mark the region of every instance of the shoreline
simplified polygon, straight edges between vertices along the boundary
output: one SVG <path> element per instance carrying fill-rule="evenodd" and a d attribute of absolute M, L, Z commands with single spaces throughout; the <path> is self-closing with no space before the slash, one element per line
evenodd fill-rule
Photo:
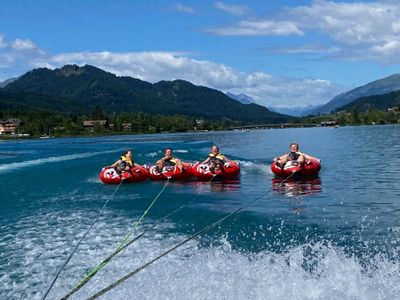
<path fill-rule="evenodd" d="M 6 134 L 0 135 L 0 141 L 27 140 L 38 139 L 49 140 L 47 139 L 68 138 L 78 138 L 103 137 L 123 135 L 151 135 L 164 134 L 187 133 L 193 133 L 216 132 L 226 131 L 239 132 L 246 132 L 258 130 L 285 129 L 298 128 L 331 128 L 335 129 L 341 127 L 369 126 L 385 126 L 400 125 L 399 123 L 390 123 L 386 124 L 352 124 L 329 126 L 322 126 L 316 123 L 314 127 L 309 124 L 304 125 L 300 124 L 277 124 L 271 127 L 268 127 L 260 125 L 253 125 L 245 126 L 238 128 L 232 128 L 224 130 L 196 130 L 180 131 L 172 132 L 168 131 L 158 132 L 127 132 L 105 133 L 99 133 L 93 134 L 93 133 L 77 135 L 59 135 L 43 136 L 32 136 L 24 134 L 18 134 L 10 135 Z"/>

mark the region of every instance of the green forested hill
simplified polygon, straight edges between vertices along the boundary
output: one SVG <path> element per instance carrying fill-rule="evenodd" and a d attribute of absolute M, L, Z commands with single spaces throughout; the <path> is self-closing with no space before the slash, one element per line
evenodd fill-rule
<path fill-rule="evenodd" d="M 386 110 L 391 107 L 396 107 L 394 106 L 400 107 L 400 91 L 396 91 L 382 95 L 378 95 L 358 98 L 358 99 L 346 105 L 335 110 L 338 111 L 342 111 L 344 110 L 349 112 L 354 111 L 359 113 L 362 112 L 366 112 L 371 109 Z"/>
<path fill-rule="evenodd" d="M 79 67 L 75 65 L 67 65 L 62 68 L 53 70 L 43 68 L 32 70 L 6 86 L 0 95 L 0 108 L 11 103 L 16 106 L 80 114 L 88 114 L 96 107 L 100 107 L 107 113 L 131 112 L 135 113 L 140 111 L 152 114 L 173 115 L 177 114 L 212 119 L 226 119 L 234 121 L 241 121 L 247 123 L 256 123 L 260 122 L 271 123 L 288 122 L 292 117 L 272 112 L 262 106 L 254 104 L 243 104 L 230 98 L 220 91 L 195 85 L 183 80 L 163 81 L 153 84 L 130 77 L 120 77 L 92 66 Z"/>
<path fill-rule="evenodd" d="M 363 86 L 358 87 L 349 91 L 338 95 L 326 104 L 308 112 L 309 115 L 314 115 L 320 113 L 328 113 L 339 109 L 344 106 L 353 102 L 362 97 L 367 97 L 379 95 L 384 95 L 396 91 L 400 91 L 400 74 L 393 74 L 393 75 L 380 79 L 374 81 L 367 84 Z"/>
<path fill-rule="evenodd" d="M 42 112 L 56 113 L 69 114 L 79 115 L 82 111 L 72 103 L 69 99 L 58 97 L 48 96 L 40 94 L 31 93 L 25 92 L 18 92 L 12 93 L 4 91 L 0 89 L 0 111 L 18 111 L 19 113 Z"/>

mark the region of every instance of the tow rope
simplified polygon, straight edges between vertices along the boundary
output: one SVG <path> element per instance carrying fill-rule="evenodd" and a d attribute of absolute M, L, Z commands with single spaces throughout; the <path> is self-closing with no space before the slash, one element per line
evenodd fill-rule
<path fill-rule="evenodd" d="M 135 222 L 127 234 L 120 243 L 118 247 L 113 251 L 111 255 L 110 255 L 98 265 L 88 272 L 80 282 L 67 294 L 60 299 L 64 300 L 67 299 L 81 288 L 105 266 L 109 263 L 110 260 L 120 252 L 129 245 L 139 238 L 141 235 L 127 243 L 126 242 L 129 238 L 145 216 L 147 215 L 149 211 L 163 192 L 167 186 L 170 180 L 170 177 L 168 177 L 166 182 L 161 190 L 154 199 L 149 206 L 143 213 L 141 217 Z M 144 235 L 144 233 L 141 234 Z"/>
<path fill-rule="evenodd" d="M 123 178 L 120 183 L 118 185 L 113 192 L 105 202 L 103 206 L 97 215 L 95 219 L 88 229 L 78 242 L 73 250 L 68 257 L 60 267 L 56 275 L 51 283 L 43 295 L 42 294 L 41 300 L 44 300 L 48 295 L 55 283 L 59 276 L 74 254 L 77 250 L 79 246 L 81 243 L 85 238 L 97 221 L 98 221 L 99 217 L 108 203 L 114 195 L 117 192 L 124 180 Z"/>
<path fill-rule="evenodd" d="M 244 209 L 248 207 L 263 197 L 269 194 L 272 191 L 270 190 L 264 194 L 259 196 L 240 207 L 209 225 L 205 227 L 191 236 L 179 243 L 169 249 L 131 272 L 128 273 L 105 288 L 101 290 L 95 294 L 86 299 L 88 300 L 93 300 L 103 295 L 128 279 L 141 271 L 161 258 L 185 244 L 205 232 L 218 225 L 233 215 Z M 290 175 L 286 177 L 283 181 L 284 182 L 291 178 L 297 171 L 293 171 Z M 214 180 L 212 178 L 210 181 Z"/>
<path fill-rule="evenodd" d="M 105 288 L 101 290 L 95 294 L 86 299 L 91 300 L 96 299 L 109 291 L 125 281 L 147 267 L 176 249 L 205 232 L 218 225 L 233 215 L 244 209 L 263 197 L 271 191 L 268 192 L 250 201 L 244 205 L 238 208 L 211 224 L 205 227 L 191 236 L 172 247 L 158 256 L 149 261 L 133 271 L 128 273 Z"/>

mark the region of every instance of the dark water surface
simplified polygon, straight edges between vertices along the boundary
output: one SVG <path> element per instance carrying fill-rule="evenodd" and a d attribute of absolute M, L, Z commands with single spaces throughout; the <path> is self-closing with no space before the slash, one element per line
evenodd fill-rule
<path fill-rule="evenodd" d="M 162 189 L 165 183 L 148 181 L 136 184 L 124 184 L 112 195 L 117 186 L 102 184 L 97 177 L 101 168 L 115 161 L 127 147 L 133 149 L 136 161 L 141 164 L 152 164 L 160 157 L 165 147 L 173 147 L 176 157 L 192 162 L 205 159 L 212 144 L 217 143 L 225 155 L 240 162 L 242 168 L 240 180 L 225 182 L 170 182 L 132 236 L 147 230 L 146 234 L 118 255 L 71 299 L 84 299 L 205 227 L 255 199 L 259 199 L 222 223 L 169 254 L 104 295 L 102 299 L 400 299 L 400 155 L 400 126 L 357 127 L 286 129 L 243 132 L 215 132 L 184 134 L 148 135 L 14 141 L 0 141 L 0 299 L 39 299 L 80 238 L 91 224 L 106 200 L 111 199 L 103 213 L 57 281 L 47 299 L 59 299 L 78 283 L 84 274 L 112 252 Z M 288 150 L 289 142 L 299 142 L 300 150 L 322 159 L 322 169 L 318 178 L 281 182 L 269 171 L 272 159 Z M 152 228 L 161 218 L 182 205 L 182 209 Z"/>

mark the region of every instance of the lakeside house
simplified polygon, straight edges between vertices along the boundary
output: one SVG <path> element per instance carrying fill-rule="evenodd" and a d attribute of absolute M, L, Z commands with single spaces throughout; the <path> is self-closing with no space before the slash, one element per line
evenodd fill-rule
<path fill-rule="evenodd" d="M 398 107 L 391 107 L 387 109 L 388 112 L 392 112 L 396 114 L 400 113 L 400 108 Z"/>
<path fill-rule="evenodd" d="M 90 130 L 88 131 L 93 131 L 95 127 L 97 127 L 103 129 L 111 129 L 111 130 L 115 128 L 115 124 L 111 123 L 107 123 L 109 122 L 106 120 L 85 120 L 87 121 L 83 121 L 83 126 L 84 128 Z M 132 123 L 123 123 L 122 126 L 122 130 L 127 131 L 131 131 L 132 129 Z"/>
<path fill-rule="evenodd" d="M 83 126 L 84 128 L 90 130 L 88 131 L 93 131 L 95 127 L 99 127 L 103 129 L 108 128 L 108 121 L 106 120 L 85 120 L 87 121 L 83 121 Z"/>
<path fill-rule="evenodd" d="M 132 123 L 123 123 L 122 126 L 123 130 L 126 131 L 131 131 L 132 129 Z"/>
<path fill-rule="evenodd" d="M 0 120 L 0 135 L 9 134 L 15 134 L 18 127 L 23 124 L 23 121 L 19 119 L 10 119 L 3 121 L 4 120 Z"/>

